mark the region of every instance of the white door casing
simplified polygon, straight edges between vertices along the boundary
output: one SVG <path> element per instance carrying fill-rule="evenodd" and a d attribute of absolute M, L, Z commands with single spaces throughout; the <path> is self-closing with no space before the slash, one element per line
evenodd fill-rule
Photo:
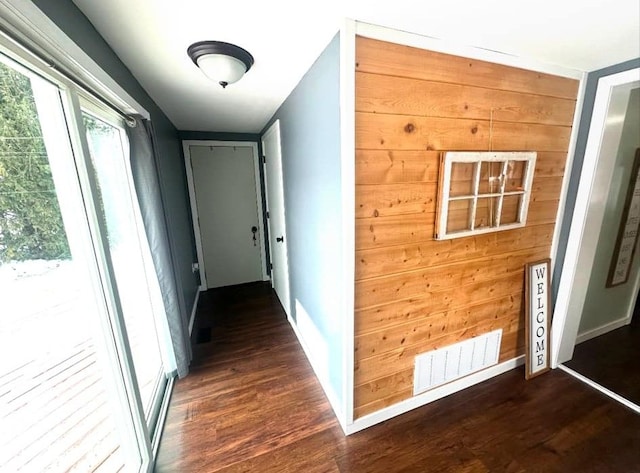
<path fill-rule="evenodd" d="M 263 234 L 262 203 L 257 151 L 257 144 L 247 142 L 192 141 L 184 141 L 183 145 L 201 281 L 200 290 L 268 279 Z"/>
<path fill-rule="evenodd" d="M 571 359 L 576 341 L 578 330 L 603 219 L 618 147 L 622 131 L 623 120 L 631 89 L 638 86 L 640 82 L 640 69 L 635 69 L 600 78 L 598 85 L 575 205 L 558 292 L 551 332 L 552 368 Z M 636 293 L 639 281 L 628 281 L 636 286 Z"/>
<path fill-rule="evenodd" d="M 286 226 L 281 148 L 279 120 L 276 120 L 262 136 L 262 147 L 265 158 L 265 179 L 266 197 L 268 216 L 269 243 L 271 252 L 272 274 L 272 285 L 288 317 L 291 316 L 288 257 L 288 242 Z"/>
<path fill-rule="evenodd" d="M 636 257 L 631 258 L 626 282 L 610 287 L 606 285 L 615 254 L 614 250 L 622 224 L 623 212 L 629 193 L 633 188 L 635 175 L 632 177 L 636 151 L 640 146 L 640 88 L 633 88 L 624 119 L 622 135 L 616 155 L 608 155 L 608 159 L 616 159 L 608 194 L 606 200 L 600 237 L 598 241 L 583 310 L 582 311 L 576 343 L 580 343 L 630 323 L 637 293 L 636 282 L 640 275 L 640 258 Z"/>

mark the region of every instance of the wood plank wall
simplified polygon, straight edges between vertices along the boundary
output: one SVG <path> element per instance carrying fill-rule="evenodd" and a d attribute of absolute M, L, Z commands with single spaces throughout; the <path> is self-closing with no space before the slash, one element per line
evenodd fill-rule
<path fill-rule="evenodd" d="M 578 88 L 575 80 L 358 37 L 356 44 L 356 156 L 355 417 L 368 414 L 412 396 L 414 357 L 418 354 L 502 327 L 503 333 L 500 362 L 524 353 L 524 328 L 522 311 L 524 263 L 549 257 Z M 538 151 L 528 222 L 524 228 L 444 241 L 433 241 L 435 217 L 439 153 L 448 150 Z"/>

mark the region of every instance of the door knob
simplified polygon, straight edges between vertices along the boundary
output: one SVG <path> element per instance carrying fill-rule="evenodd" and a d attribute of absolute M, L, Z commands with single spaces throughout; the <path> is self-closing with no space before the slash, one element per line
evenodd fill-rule
<path fill-rule="evenodd" d="M 282 237 L 277 237 L 276 240 L 278 242 L 284 242 L 284 236 L 280 236 Z"/>

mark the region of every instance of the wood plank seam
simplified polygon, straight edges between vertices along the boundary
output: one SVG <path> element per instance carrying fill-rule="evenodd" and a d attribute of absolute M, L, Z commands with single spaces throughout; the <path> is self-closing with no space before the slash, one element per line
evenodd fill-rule
<path fill-rule="evenodd" d="M 426 299 L 430 299 L 429 295 L 420 297 L 411 297 L 406 299 L 387 302 L 357 310 L 356 311 L 357 318 L 362 320 L 363 314 L 368 314 L 377 311 L 388 309 L 392 307 L 404 304 L 415 305 Z M 522 287 L 524 275 L 522 279 L 514 280 L 513 275 L 502 276 L 492 280 L 479 283 L 472 283 L 459 287 L 463 291 L 470 291 L 472 287 L 477 287 L 481 285 L 487 284 L 499 286 L 502 281 L 514 282 L 510 285 Z M 458 299 L 451 299 L 453 305 L 447 310 L 458 310 L 473 304 L 485 302 L 496 296 L 491 296 L 475 300 L 471 303 L 467 302 L 460 302 L 461 305 L 455 305 Z M 370 333 L 379 329 L 368 329 L 370 330 L 359 329 L 359 324 L 356 322 L 356 334 L 358 335 Z M 385 327 L 394 326 L 399 322 L 395 321 L 391 321 L 387 323 L 380 323 L 378 327 Z M 434 291 L 435 294 L 445 294 L 450 291 L 446 289 L 439 291 Z"/>

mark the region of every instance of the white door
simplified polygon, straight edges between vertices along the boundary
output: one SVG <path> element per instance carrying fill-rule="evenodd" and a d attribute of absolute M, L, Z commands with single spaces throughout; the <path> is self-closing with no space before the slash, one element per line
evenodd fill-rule
<path fill-rule="evenodd" d="M 192 197 L 192 210 L 195 202 L 194 223 L 198 248 L 202 285 L 204 289 L 240 284 L 262 280 L 264 263 L 260 203 L 259 192 L 256 183 L 257 157 L 252 146 L 190 144 L 185 147 L 185 156 Z"/>
<path fill-rule="evenodd" d="M 288 260 L 288 241 L 286 233 L 283 181 L 281 151 L 279 121 L 276 121 L 265 133 L 262 138 L 262 146 L 265 159 L 265 173 L 268 216 L 269 242 L 271 252 L 272 274 L 272 285 L 287 315 L 290 316 L 290 298 Z"/>

